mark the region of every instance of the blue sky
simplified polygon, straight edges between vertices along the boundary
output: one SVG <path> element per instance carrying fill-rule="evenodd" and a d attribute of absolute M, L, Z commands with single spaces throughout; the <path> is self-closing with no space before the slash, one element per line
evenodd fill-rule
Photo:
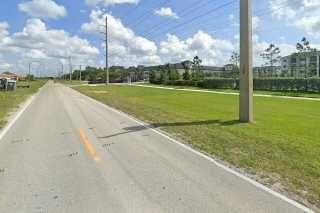
<path fill-rule="evenodd" d="M 200 56 L 207 65 L 222 65 L 227 63 L 232 51 L 238 51 L 239 33 L 239 0 L 144 0 L 2 0 L 0 10 L 0 71 L 8 69 L 23 73 L 27 64 L 31 61 L 35 61 L 34 69 L 42 69 L 46 72 L 53 72 L 61 63 L 66 64 L 66 57 L 71 56 L 73 64 L 103 66 L 104 45 L 99 34 L 105 15 L 109 17 L 110 64 L 127 66 L 142 64 L 148 65 L 179 61 L 189 59 L 196 55 Z M 320 9 L 320 2 L 316 0 L 253 0 L 253 29 L 255 64 L 258 65 L 263 63 L 259 55 L 270 43 L 274 43 L 280 47 L 283 55 L 289 54 L 295 50 L 295 43 L 305 35 L 314 46 L 320 48 L 320 16 L 316 11 Z"/>

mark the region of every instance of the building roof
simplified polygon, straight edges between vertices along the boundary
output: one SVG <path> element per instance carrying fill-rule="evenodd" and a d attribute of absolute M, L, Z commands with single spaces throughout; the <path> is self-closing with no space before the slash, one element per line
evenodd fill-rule
<path fill-rule="evenodd" d="M 18 75 L 12 72 L 7 71 L 5 72 L 0 73 L 3 75 L 12 76 L 18 76 Z"/>

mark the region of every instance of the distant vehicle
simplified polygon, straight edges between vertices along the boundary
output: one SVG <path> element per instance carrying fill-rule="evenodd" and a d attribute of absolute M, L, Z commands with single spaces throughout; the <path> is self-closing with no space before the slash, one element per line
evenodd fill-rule
<path fill-rule="evenodd" d="M 16 89 L 16 85 L 17 85 L 15 80 L 13 80 L 6 78 L 1 78 L 0 81 L 0 90 L 11 91 L 17 90 Z"/>
<path fill-rule="evenodd" d="M 99 78 L 95 79 L 89 80 L 88 84 L 101 84 L 105 83 L 105 80 L 102 78 Z"/>
<path fill-rule="evenodd" d="M 5 90 L 6 88 L 6 80 L 8 79 L 4 78 L 0 78 L 0 90 Z"/>

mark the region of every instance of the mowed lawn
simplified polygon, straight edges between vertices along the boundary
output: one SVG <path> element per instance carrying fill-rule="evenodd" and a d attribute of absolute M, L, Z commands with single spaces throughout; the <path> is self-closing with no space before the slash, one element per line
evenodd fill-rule
<path fill-rule="evenodd" d="M 30 83 L 31 88 L 17 88 L 17 90 L 8 92 L 0 91 L 0 129 L 5 125 L 7 121 L 7 117 L 9 113 L 10 112 L 11 112 L 16 108 L 31 95 L 38 91 L 38 89 L 44 85 L 45 81 L 40 80 L 38 81 L 34 81 Z M 18 84 L 22 85 L 23 84 L 29 84 L 26 82 L 19 82 Z"/>
<path fill-rule="evenodd" d="M 320 101 L 291 100 L 275 98 L 255 97 L 254 101 L 255 111 L 255 124 L 243 124 L 238 122 L 238 97 L 231 95 L 210 94 L 204 93 L 124 86 L 96 87 L 82 86 L 75 89 L 100 101 L 159 127 L 190 144 L 195 148 L 218 157 L 257 176 L 262 182 L 282 188 L 295 193 L 306 199 L 310 202 L 319 206 L 320 202 Z"/>

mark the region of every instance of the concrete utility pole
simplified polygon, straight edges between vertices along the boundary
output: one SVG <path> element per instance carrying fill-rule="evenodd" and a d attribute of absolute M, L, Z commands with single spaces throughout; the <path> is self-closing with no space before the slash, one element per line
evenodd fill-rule
<path fill-rule="evenodd" d="M 320 78 L 320 57 L 318 54 L 317 57 L 317 77 Z"/>
<path fill-rule="evenodd" d="M 240 113 L 239 117 L 241 122 L 253 122 L 253 83 L 252 60 L 252 0 L 240 0 L 240 60 L 240 96 L 239 113 Z"/>
<path fill-rule="evenodd" d="M 70 79 L 68 80 L 72 81 L 72 67 L 71 60 L 71 56 L 68 57 L 69 61 L 69 69 Z"/>
<path fill-rule="evenodd" d="M 29 65 L 28 76 L 29 74 L 28 78 L 30 78 L 31 72 L 31 62 L 29 62 Z"/>
<path fill-rule="evenodd" d="M 109 85 L 109 74 L 108 59 L 108 17 L 106 16 L 105 22 L 106 20 L 105 27 L 105 38 L 106 54 L 105 52 L 106 58 L 106 72 L 105 76 L 106 75 L 105 79 L 106 81 L 106 85 Z"/>
<path fill-rule="evenodd" d="M 64 67 L 63 63 L 61 63 L 61 68 L 62 76 L 64 79 Z"/>

